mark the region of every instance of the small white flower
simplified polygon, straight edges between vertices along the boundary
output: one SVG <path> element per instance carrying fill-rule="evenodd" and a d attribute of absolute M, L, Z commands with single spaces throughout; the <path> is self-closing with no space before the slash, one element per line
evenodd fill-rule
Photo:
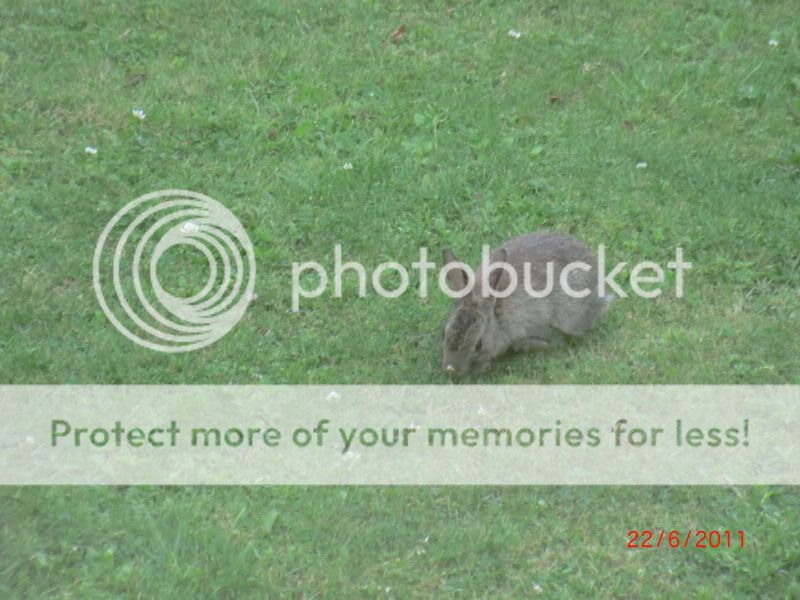
<path fill-rule="evenodd" d="M 139 108 L 134 108 L 132 111 L 133 116 L 141 120 L 143 120 L 146 118 L 146 114 L 144 110 Z"/>
<path fill-rule="evenodd" d="M 520 38 L 522 34 L 520 31 L 513 29 L 509 29 L 508 34 L 510 36 L 514 38 L 514 39 L 518 39 Z"/>
<path fill-rule="evenodd" d="M 774 39 L 770 39 L 767 44 L 771 47 L 776 47 L 780 44 L 779 43 L 778 41 Z"/>
<path fill-rule="evenodd" d="M 341 399 L 341 396 L 337 391 L 333 390 L 326 396 L 326 400 L 331 401 L 337 401 Z"/>
<path fill-rule="evenodd" d="M 186 221 L 181 227 L 181 232 L 185 234 L 190 234 L 197 233 L 200 229 L 199 225 L 192 221 Z"/>
<path fill-rule="evenodd" d="M 92 155 L 96 155 L 98 153 L 98 149 L 95 147 L 90 146 L 86 146 L 84 150 L 86 154 Z"/>
<path fill-rule="evenodd" d="M 647 167 L 647 162 L 643 161 L 641 161 L 636 163 L 636 169 L 646 169 Z"/>
<path fill-rule="evenodd" d="M 534 583 L 532 586 L 533 591 L 538 594 L 541 594 L 543 591 L 543 589 L 541 585 L 537 583 Z"/>
<path fill-rule="evenodd" d="M 349 162 L 346 163 L 345 162 L 342 168 L 345 170 L 352 170 L 353 168 L 353 164 Z"/>

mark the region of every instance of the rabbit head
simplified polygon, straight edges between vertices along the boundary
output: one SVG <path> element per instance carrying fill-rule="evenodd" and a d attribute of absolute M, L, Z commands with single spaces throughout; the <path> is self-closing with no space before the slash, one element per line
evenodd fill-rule
<path fill-rule="evenodd" d="M 495 320 L 495 305 L 497 298 L 491 296 L 483 297 L 478 274 L 473 280 L 472 288 L 467 294 L 465 289 L 470 283 L 463 266 L 449 250 L 445 249 L 443 253 L 444 265 L 449 269 L 446 276 L 448 286 L 452 292 L 465 293 L 463 297 L 454 299 L 454 304 L 442 333 L 442 367 L 448 374 L 462 376 L 472 372 L 480 372 L 488 367 L 493 357 L 492 350 L 494 346 L 492 336 L 497 328 Z M 490 286 L 495 290 L 503 269 L 495 269 L 490 274 L 488 281 Z M 505 250 L 501 250 L 497 256 L 493 257 L 497 262 L 505 262 L 506 257 Z"/>

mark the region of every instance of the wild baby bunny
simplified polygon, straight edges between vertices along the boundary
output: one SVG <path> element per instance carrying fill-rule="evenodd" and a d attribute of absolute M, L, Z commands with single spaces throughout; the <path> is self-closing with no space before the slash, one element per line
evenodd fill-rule
<path fill-rule="evenodd" d="M 560 344 L 566 335 L 581 336 L 594 326 L 606 312 L 614 296 L 609 291 L 602 296 L 598 290 L 597 259 L 585 244 L 567 235 L 551 232 L 535 232 L 507 241 L 482 262 L 471 281 L 464 267 L 447 248 L 443 252 L 448 287 L 457 297 L 442 334 L 443 348 L 442 367 L 449 373 L 460 375 L 487 370 L 493 359 L 510 350 L 544 349 Z"/>

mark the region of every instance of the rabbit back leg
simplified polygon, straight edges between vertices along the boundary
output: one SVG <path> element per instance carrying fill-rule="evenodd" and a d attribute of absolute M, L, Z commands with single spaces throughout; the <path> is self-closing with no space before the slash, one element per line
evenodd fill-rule
<path fill-rule="evenodd" d="M 605 315 L 614 297 L 613 295 L 608 295 L 604 297 L 594 297 L 589 301 L 576 305 L 574 304 L 560 314 L 557 325 L 558 329 L 568 335 L 575 336 L 582 336 L 595 326 L 600 319 Z"/>
<path fill-rule="evenodd" d="M 545 337 L 540 337 L 530 336 L 516 340 L 511 346 L 514 351 L 543 350 L 553 348 L 563 344 L 565 339 L 564 334 L 557 330 L 550 328 Z"/>
<path fill-rule="evenodd" d="M 514 342 L 511 347 L 513 351 L 520 352 L 531 350 L 543 350 L 551 347 L 550 341 L 539 338 L 527 337 L 528 338 L 523 338 Z"/>

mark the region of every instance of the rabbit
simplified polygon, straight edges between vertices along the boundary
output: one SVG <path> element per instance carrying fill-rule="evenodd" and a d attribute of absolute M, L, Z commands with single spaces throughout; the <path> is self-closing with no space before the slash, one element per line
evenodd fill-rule
<path fill-rule="evenodd" d="M 467 293 L 468 278 L 463 266 L 448 248 L 442 250 L 448 288 L 465 296 L 456 299 L 442 333 L 442 367 L 448 374 L 461 376 L 474 372 L 480 373 L 488 369 L 494 359 L 509 350 L 520 351 L 551 348 L 562 343 L 566 336 L 582 336 L 605 315 L 614 297 L 609 291 L 601 295 L 598 289 L 597 259 L 584 243 L 564 234 L 543 231 L 531 233 L 511 239 L 491 253 L 489 263 L 476 269 L 473 289 Z M 585 263 L 582 268 L 573 267 L 566 275 L 568 288 L 585 295 L 579 298 L 568 295 L 560 283 L 562 271 L 566 265 L 576 262 Z M 513 282 L 509 273 L 499 267 L 491 268 L 484 283 L 482 268 L 496 263 L 507 263 L 517 274 L 516 286 L 511 290 L 506 289 Z M 526 289 L 525 269 L 529 269 L 527 287 L 535 292 L 545 293 L 549 277 L 553 289 L 543 297 L 533 297 Z M 494 297 L 483 290 L 487 281 L 491 289 L 507 297 Z"/>

